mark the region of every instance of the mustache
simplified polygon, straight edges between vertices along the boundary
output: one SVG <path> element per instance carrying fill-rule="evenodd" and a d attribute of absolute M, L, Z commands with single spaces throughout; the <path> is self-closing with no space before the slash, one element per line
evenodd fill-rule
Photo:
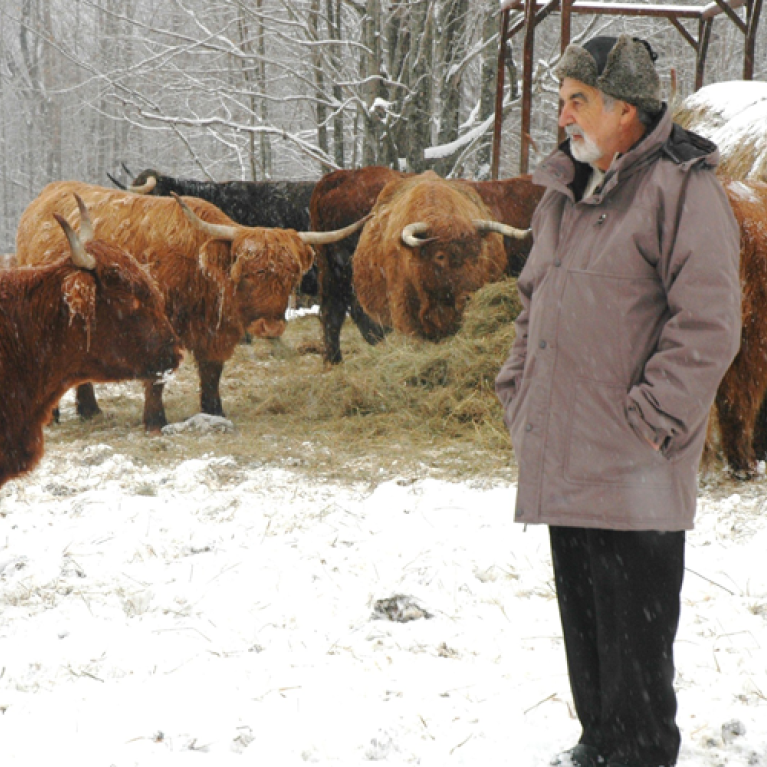
<path fill-rule="evenodd" d="M 569 139 L 575 137 L 573 136 L 583 137 L 585 136 L 584 132 L 579 126 L 575 125 L 569 125 L 565 127 L 565 131 Z"/>

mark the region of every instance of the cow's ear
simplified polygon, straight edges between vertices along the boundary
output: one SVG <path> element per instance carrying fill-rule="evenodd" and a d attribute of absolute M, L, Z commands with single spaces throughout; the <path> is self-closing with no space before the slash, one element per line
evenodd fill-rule
<path fill-rule="evenodd" d="M 75 317 L 81 317 L 89 330 L 95 318 L 96 308 L 96 286 L 94 278 L 89 273 L 78 270 L 67 276 L 63 282 L 63 295 L 64 301 L 70 313 L 70 324 Z"/>
<path fill-rule="evenodd" d="M 315 262 L 316 257 L 314 248 L 305 244 L 304 247 L 299 248 L 298 258 L 302 274 L 309 270 Z"/>

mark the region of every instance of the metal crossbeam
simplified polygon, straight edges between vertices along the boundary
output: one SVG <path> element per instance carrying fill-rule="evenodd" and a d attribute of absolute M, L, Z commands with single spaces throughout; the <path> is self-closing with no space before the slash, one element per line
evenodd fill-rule
<path fill-rule="evenodd" d="M 555 11 L 562 14 L 561 35 L 561 47 L 563 51 L 570 41 L 570 15 L 575 13 L 579 14 L 666 18 L 693 48 L 696 54 L 695 90 L 702 86 L 713 20 L 723 14 L 744 34 L 744 57 L 743 80 L 753 79 L 754 59 L 756 36 L 763 0 L 717 0 L 706 5 L 645 4 L 624 2 L 600 2 L 583 0 L 506 0 L 501 3 L 501 26 L 496 103 L 496 112 L 491 173 L 493 178 L 498 178 L 502 113 L 502 100 L 504 80 L 503 53 L 508 40 L 524 28 L 523 60 L 523 76 L 520 173 L 527 173 L 529 160 L 532 90 L 533 55 L 536 26 Z M 697 20 L 698 38 L 682 24 L 682 20 Z M 511 28 L 509 23 L 511 11 L 521 11 L 522 15 Z M 746 6 L 746 20 L 742 19 L 735 11 Z"/>

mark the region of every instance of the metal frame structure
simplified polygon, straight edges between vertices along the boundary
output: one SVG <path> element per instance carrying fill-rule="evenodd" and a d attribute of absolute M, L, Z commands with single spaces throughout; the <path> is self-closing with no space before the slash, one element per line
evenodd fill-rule
<path fill-rule="evenodd" d="M 699 89 L 703 84 L 707 56 L 713 22 L 716 17 L 723 14 L 735 24 L 745 37 L 743 76 L 744 81 L 753 79 L 756 36 L 763 0 L 717 0 L 705 6 L 685 5 L 642 4 L 625 2 L 596 2 L 592 0 L 503 0 L 501 7 L 500 34 L 491 174 L 497 180 L 500 160 L 505 51 L 507 41 L 524 29 L 523 56 L 521 144 L 520 173 L 528 173 L 529 161 L 535 31 L 538 24 L 555 12 L 561 12 L 560 36 L 562 53 L 571 41 L 571 14 L 657 17 L 668 19 L 696 52 L 695 89 Z M 681 24 L 681 19 L 698 20 L 698 38 Z M 511 11 L 523 11 L 522 17 L 510 28 Z M 745 5 L 746 11 L 744 20 L 735 11 Z"/>

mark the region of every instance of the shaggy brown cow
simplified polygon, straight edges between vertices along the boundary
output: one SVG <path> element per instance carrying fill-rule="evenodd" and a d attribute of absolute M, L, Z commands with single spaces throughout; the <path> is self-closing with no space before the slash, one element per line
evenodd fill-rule
<path fill-rule="evenodd" d="M 43 428 L 65 390 L 84 381 L 107 382 L 133 378 L 154 378 L 180 364 L 179 342 L 166 317 L 163 299 L 149 275 L 123 250 L 98 240 L 82 242 L 64 219 L 59 219 L 70 245 L 50 265 L 3 271 L 0 275 L 0 456 L 0 484 L 33 469 L 43 455 Z"/>
<path fill-rule="evenodd" d="M 261 181 L 234 181 L 214 182 L 169 176 L 152 169 L 148 169 L 141 172 L 127 188 L 131 192 L 161 196 L 170 196 L 174 193 L 180 196 L 188 196 L 202 199 L 212 203 L 238 224 L 248 226 L 271 227 L 304 231 L 310 229 L 309 204 L 315 183 L 306 181 L 267 180 Z M 316 296 L 318 291 L 316 265 L 314 265 L 303 276 L 297 292 L 302 295 Z M 110 179 L 120 188 L 126 188 L 110 175 Z"/>
<path fill-rule="evenodd" d="M 71 191 L 80 194 L 90 207 L 98 237 L 131 250 L 138 260 L 149 265 L 167 297 L 168 310 L 184 347 L 193 352 L 199 370 L 202 412 L 214 415 L 224 415 L 218 386 L 225 361 L 231 356 L 244 329 L 262 337 L 278 337 L 285 329 L 284 315 L 290 294 L 313 260 L 312 244 L 331 241 L 349 234 L 355 226 L 341 232 L 309 233 L 237 225 L 212 204 L 193 198 L 183 198 L 183 206 L 171 198 L 138 195 L 72 181 L 51 184 L 30 204 L 22 216 L 17 233 L 17 257 L 20 264 L 45 263 L 60 248 L 62 234 L 46 223 L 54 212 L 71 219 L 75 213 L 70 203 Z M 145 427 L 154 431 L 167 423 L 162 403 L 162 386 L 147 390 L 144 417 Z M 78 412 L 86 418 L 99 412 L 91 387 L 85 386 L 78 390 Z"/>
<path fill-rule="evenodd" d="M 767 407 L 764 403 L 767 390 L 767 184 L 755 181 L 744 182 L 723 179 L 725 190 L 740 227 L 741 235 L 741 281 L 743 288 L 743 323 L 740 350 L 721 383 L 716 396 L 715 405 L 719 423 L 721 448 L 732 472 L 744 478 L 753 474 L 757 459 L 767 459 Z"/>
<path fill-rule="evenodd" d="M 354 236 L 336 244 L 323 246 L 317 249 L 317 261 L 320 285 L 320 313 L 323 330 L 326 360 L 332 364 L 341 363 L 340 334 L 347 310 L 367 342 L 375 343 L 383 337 L 386 331 L 370 319 L 362 309 L 354 293 L 352 282 L 352 258 L 358 239 Z M 323 231 L 346 225 L 370 212 L 380 192 L 389 181 L 411 176 L 385 167 L 371 166 L 360 169 L 336 171 L 325 176 L 317 183 L 310 204 L 312 230 Z M 529 175 L 516 178 L 485 182 L 460 181 L 476 189 L 490 210 L 493 219 L 518 228 L 529 228 L 533 213 L 544 191 L 542 187 L 533 185 Z M 531 239 L 504 238 L 508 260 L 506 270 L 511 276 L 518 276 L 530 249 Z"/>
<path fill-rule="evenodd" d="M 529 237 L 529 231 L 517 229 L 495 221 L 477 191 L 465 182 L 447 181 L 430 171 L 420 175 L 390 181 L 380 193 L 372 211 L 373 217 L 362 231 L 353 261 L 353 277 L 355 292 L 364 310 L 374 321 L 387 328 L 395 328 L 405 334 L 436 340 L 457 332 L 468 297 L 483 285 L 500 279 L 506 270 L 507 258 L 501 234 L 520 239 Z"/>

